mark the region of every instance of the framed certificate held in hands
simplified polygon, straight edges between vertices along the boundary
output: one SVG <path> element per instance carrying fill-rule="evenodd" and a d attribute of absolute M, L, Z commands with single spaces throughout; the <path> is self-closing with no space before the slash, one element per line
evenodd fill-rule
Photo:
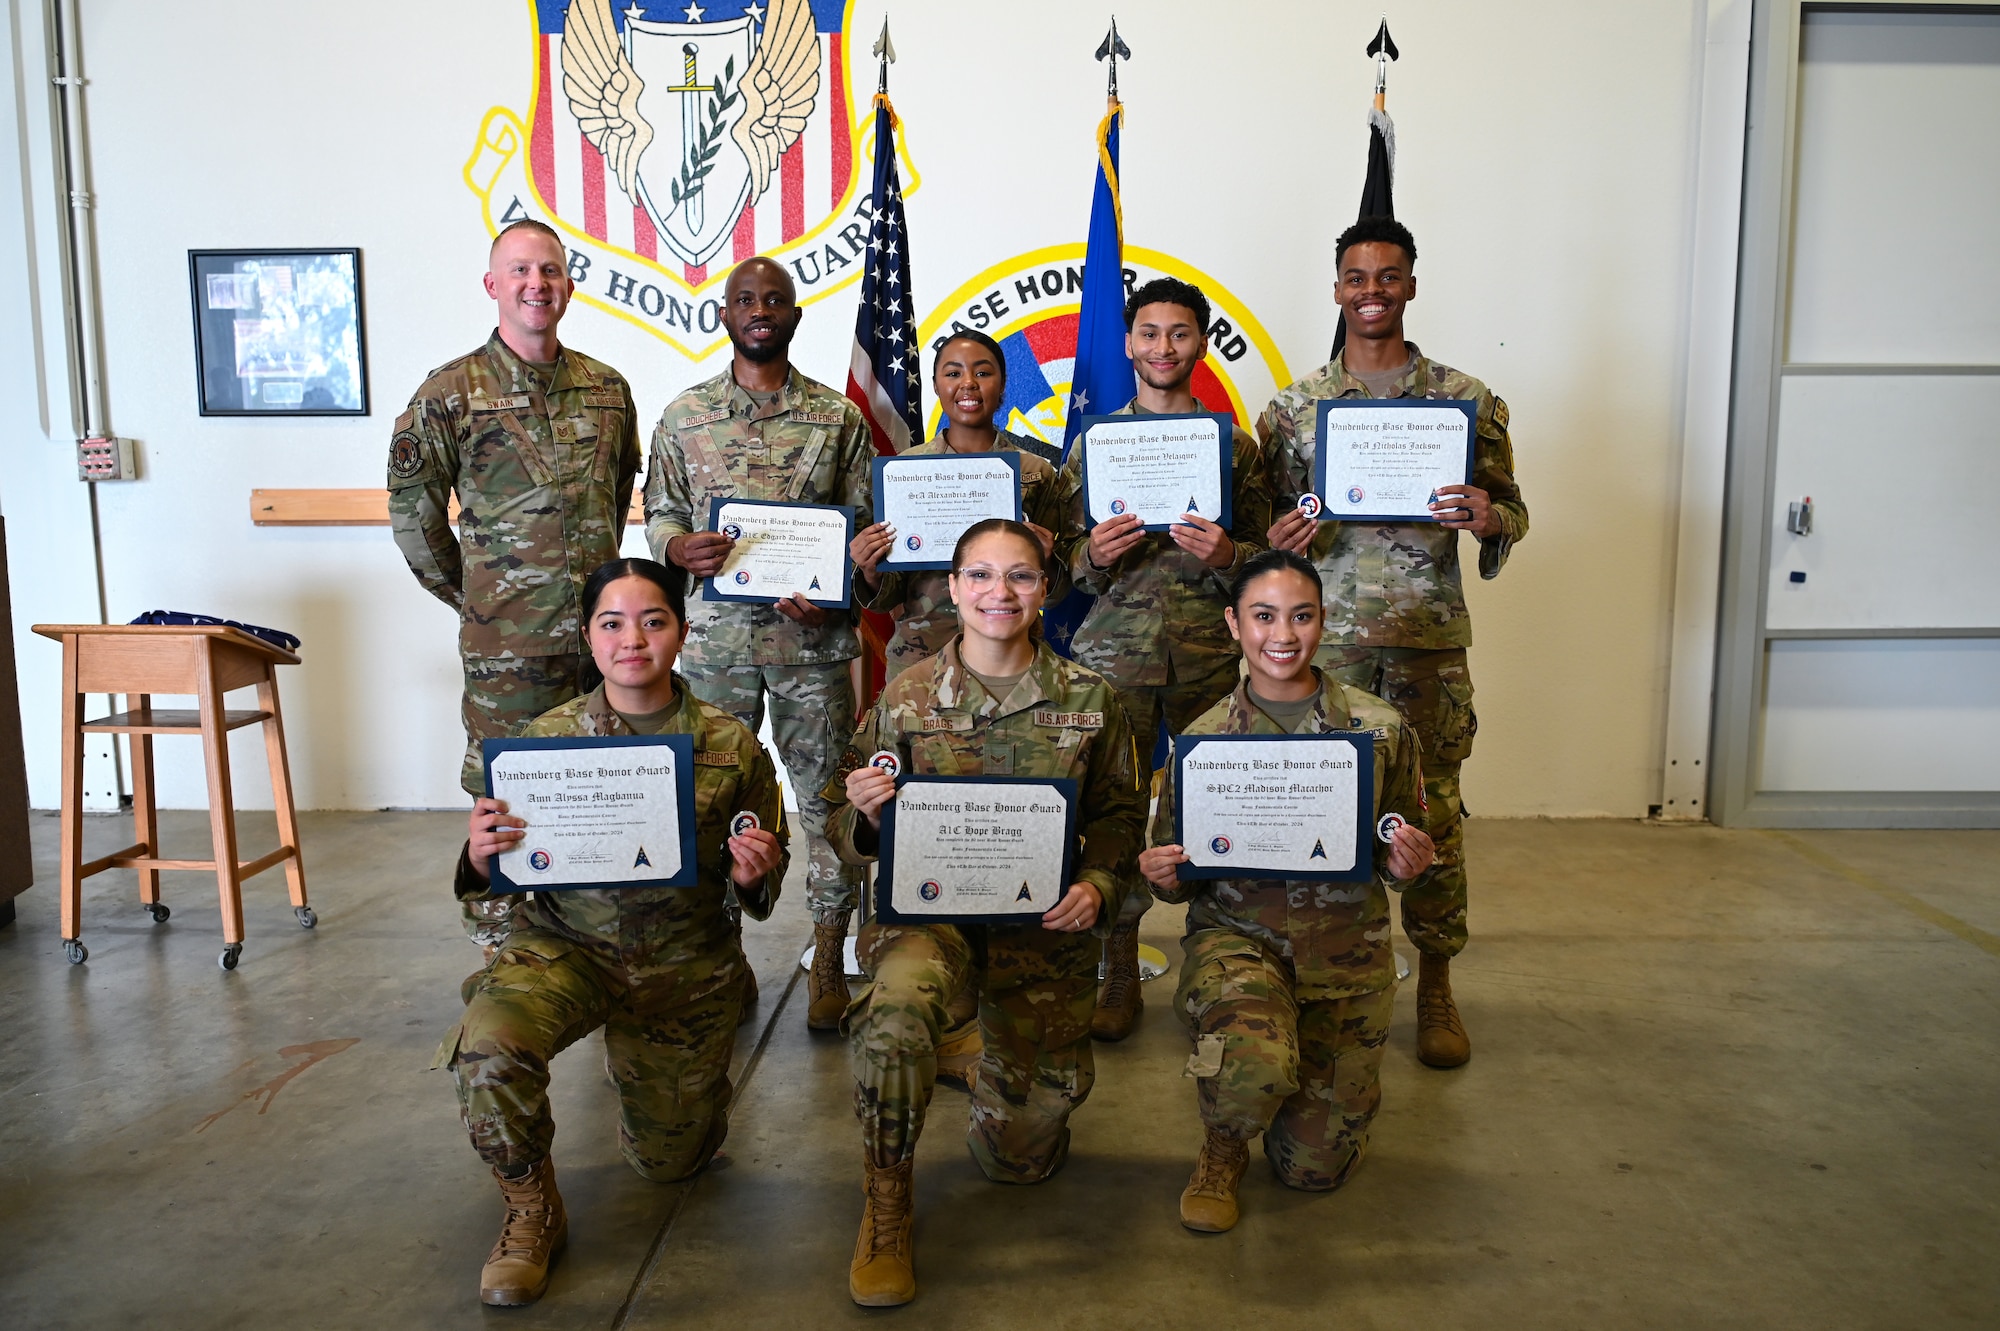
<path fill-rule="evenodd" d="M 686 735 L 505 739 L 483 741 L 487 794 L 507 802 L 508 812 L 528 823 L 521 843 L 491 861 L 491 878 L 495 892 L 688 887 L 697 882 L 693 736 Z"/>
<path fill-rule="evenodd" d="M 876 916 L 890 923 L 1034 924 L 1063 897 L 1070 885 L 1076 846 L 1076 781 L 1069 779 L 914 776 L 899 777 L 897 796 L 883 806 L 876 894 Z"/>
<path fill-rule="evenodd" d="M 1180 880 L 1228 878 L 1339 881 L 1363 881 L 1373 876 L 1372 824 L 1374 735 L 1370 732 L 1335 732 L 1309 735 L 1183 735 L 1175 737 L 1176 838 L 1189 860 L 1177 867 Z"/>
<path fill-rule="evenodd" d="M 894 543 L 877 567 L 887 570 L 948 570 L 958 539 L 968 527 L 992 517 L 1021 521 L 1021 459 L 1018 453 L 996 451 L 987 453 L 877 457 L 873 463 L 874 521 L 887 523 L 895 529 Z"/>
<path fill-rule="evenodd" d="M 1470 400 L 1407 398 L 1377 399 L 1340 398 L 1319 401 L 1313 482 L 1322 504 L 1318 516 L 1325 521 L 1438 522 L 1442 517 L 1428 508 L 1440 487 L 1471 483 L 1477 404 Z"/>
<path fill-rule="evenodd" d="M 848 549 L 853 527 L 853 510 L 844 506 L 797 504 L 738 499 L 716 499 L 711 502 L 710 529 L 728 535 L 736 544 L 719 572 L 705 580 L 704 595 L 708 600 L 772 603 L 797 593 L 821 607 L 846 608 L 851 601 L 851 568 Z"/>
<path fill-rule="evenodd" d="M 1087 528 L 1127 514 L 1137 514 L 1147 531 L 1166 531 L 1189 513 L 1227 527 L 1231 520 L 1233 421 L 1228 415 L 1209 413 L 1087 416 L 1079 443 Z"/>

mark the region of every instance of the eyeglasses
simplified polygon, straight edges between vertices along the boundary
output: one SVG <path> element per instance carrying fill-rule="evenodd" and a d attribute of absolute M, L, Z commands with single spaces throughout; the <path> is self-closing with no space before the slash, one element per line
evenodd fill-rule
<path fill-rule="evenodd" d="M 1008 570 L 1004 577 L 1007 587 L 1018 594 L 1026 594 L 1037 590 L 1041 587 L 1044 575 L 1039 571 L 1023 568 Z M 998 575 L 988 567 L 975 567 L 954 571 L 953 576 L 960 579 L 975 592 L 983 592 L 993 589 Z"/>

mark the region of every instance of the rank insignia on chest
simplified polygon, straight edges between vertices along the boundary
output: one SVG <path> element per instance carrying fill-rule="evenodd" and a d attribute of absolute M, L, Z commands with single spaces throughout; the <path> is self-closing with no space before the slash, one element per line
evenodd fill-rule
<path fill-rule="evenodd" d="M 1071 728 L 1091 730 L 1101 729 L 1104 723 L 1104 713 L 1100 711 L 1082 712 L 1063 712 L 1051 710 L 1037 710 L 1034 714 L 1034 721 L 1038 726 L 1061 728 Z"/>
<path fill-rule="evenodd" d="M 716 423 L 730 418 L 731 410 L 725 407 L 697 415 L 684 418 L 679 422 L 677 428 L 682 429 L 691 429 Z"/>
<path fill-rule="evenodd" d="M 794 409 L 789 413 L 791 421 L 819 425 L 841 425 L 845 415 L 841 412 L 824 412 L 799 409 Z"/>

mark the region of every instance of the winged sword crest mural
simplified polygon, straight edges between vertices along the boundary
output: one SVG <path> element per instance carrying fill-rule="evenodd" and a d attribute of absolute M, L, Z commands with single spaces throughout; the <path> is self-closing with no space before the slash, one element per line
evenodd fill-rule
<path fill-rule="evenodd" d="M 846 39 L 852 7 L 846 0 L 716 0 L 713 4 L 606 0 L 530 0 L 536 46 L 536 82 L 527 122 L 507 107 L 489 111 L 464 178 L 482 201 L 489 233 L 524 215 L 549 222 L 565 237 L 580 301 L 646 327 L 694 358 L 720 344 L 718 283 L 731 265 L 755 253 L 786 263 L 807 303 L 858 279 L 868 222 L 866 135 L 856 130 L 869 108 L 865 89 L 858 105 L 849 84 Z M 904 153 L 905 179 L 916 176 Z"/>

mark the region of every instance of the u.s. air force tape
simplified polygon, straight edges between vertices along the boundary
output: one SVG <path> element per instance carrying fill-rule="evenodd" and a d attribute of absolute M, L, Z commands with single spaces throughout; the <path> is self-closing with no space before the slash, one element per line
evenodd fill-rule
<path fill-rule="evenodd" d="M 1401 815 L 1392 812 L 1382 815 L 1376 826 L 1376 834 L 1383 843 L 1392 843 L 1397 830 L 1406 825 L 1406 821 Z"/>
<path fill-rule="evenodd" d="M 761 828 L 761 822 L 758 815 L 753 811 L 744 810 L 736 814 L 730 824 L 730 833 L 732 837 L 741 836 L 751 830 L 755 830 Z"/>
<path fill-rule="evenodd" d="M 869 761 L 869 765 L 886 772 L 893 778 L 900 774 L 901 763 L 897 754 L 888 750 L 881 750 L 872 755 Z"/>

